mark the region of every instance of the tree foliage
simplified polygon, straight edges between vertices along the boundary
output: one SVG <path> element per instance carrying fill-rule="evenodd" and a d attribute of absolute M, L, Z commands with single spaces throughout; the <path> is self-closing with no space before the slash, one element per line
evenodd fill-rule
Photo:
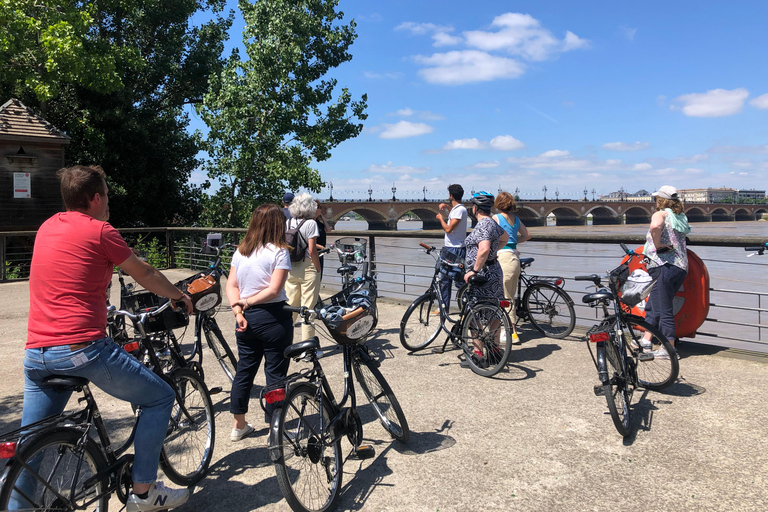
<path fill-rule="evenodd" d="M 0 31 L 0 93 L 2 97 L 17 96 L 72 138 L 66 153 L 66 164 L 101 164 L 109 176 L 111 222 L 119 226 L 191 223 L 198 217 L 203 191 L 188 184 L 191 172 L 201 165 L 196 156 L 200 148 L 195 137 L 187 132 L 189 120 L 183 108 L 202 101 L 210 76 L 218 74 L 223 67 L 223 46 L 232 18 L 223 16 L 224 0 L 105 0 L 97 3 L 72 0 L 1 0 L 0 27 L 8 20 L 9 32 Z M 192 23 L 195 16 L 210 18 L 203 23 Z"/>
<path fill-rule="evenodd" d="M 362 129 L 361 121 L 366 119 L 367 95 L 355 102 L 346 87 L 334 98 L 336 79 L 325 77 L 329 71 L 352 58 L 348 50 L 356 37 L 354 20 L 343 25 L 343 12 L 337 11 L 338 0 L 260 0 L 253 2 L 239 0 L 246 25 L 243 35 L 246 59 L 235 50 L 220 76 L 211 79 L 211 87 L 198 111 L 210 129 L 204 144 L 210 159 L 206 166 L 209 178 L 222 180 L 223 186 L 207 203 L 206 218 L 210 223 L 228 226 L 244 226 L 254 206 L 267 201 L 277 201 L 284 191 L 304 187 L 318 192 L 322 184 L 319 172 L 311 167 L 311 162 L 329 159 L 332 149 L 345 140 L 356 137 Z"/>

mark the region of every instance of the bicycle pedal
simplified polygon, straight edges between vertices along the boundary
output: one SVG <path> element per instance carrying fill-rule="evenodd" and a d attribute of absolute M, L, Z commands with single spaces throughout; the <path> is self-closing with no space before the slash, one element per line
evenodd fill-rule
<path fill-rule="evenodd" d="M 654 354 L 650 352 L 642 352 L 638 353 L 638 360 L 641 361 L 645 362 L 654 360 Z"/>
<path fill-rule="evenodd" d="M 361 445 L 353 451 L 353 458 L 359 460 L 363 460 L 373 458 L 375 455 L 375 450 L 373 446 L 369 445 Z"/>
<path fill-rule="evenodd" d="M 222 387 L 218 386 L 214 387 L 209 390 L 209 395 L 214 395 L 222 392 Z"/>
<path fill-rule="evenodd" d="M 597 396 L 604 396 L 605 392 L 605 390 L 603 386 L 601 385 L 595 385 L 593 390 L 596 397 Z"/>
<path fill-rule="evenodd" d="M 433 354 L 442 354 L 446 351 L 442 348 L 433 348 L 432 351 Z"/>

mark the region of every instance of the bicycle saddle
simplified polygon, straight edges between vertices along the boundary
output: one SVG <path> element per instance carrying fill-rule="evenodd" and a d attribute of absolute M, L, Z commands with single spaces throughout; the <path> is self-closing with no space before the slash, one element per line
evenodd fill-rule
<path fill-rule="evenodd" d="M 286 359 L 295 357 L 300 355 L 305 352 L 310 351 L 317 351 L 320 346 L 319 339 L 316 335 L 312 339 L 294 344 L 293 344 L 286 348 L 284 352 L 284 356 Z"/>
<path fill-rule="evenodd" d="M 343 265 L 337 269 L 337 273 L 340 274 L 350 273 L 351 274 L 355 273 L 357 271 L 357 267 L 353 265 Z"/>
<path fill-rule="evenodd" d="M 70 389 L 75 390 L 89 384 L 89 380 L 85 378 L 72 376 L 51 376 L 43 379 L 44 384 L 45 384 L 59 388 Z"/>
<path fill-rule="evenodd" d="M 469 282 L 470 283 L 476 285 L 482 285 L 488 282 L 487 278 L 478 274 L 475 274 L 470 277 Z"/>
<path fill-rule="evenodd" d="M 582 299 L 582 303 L 591 303 L 602 300 L 607 299 L 611 299 L 613 296 L 611 292 L 607 289 L 603 288 L 603 289 L 597 291 L 597 292 L 585 295 Z"/>
<path fill-rule="evenodd" d="M 521 268 L 525 268 L 531 265 L 535 260 L 534 258 L 521 258 L 520 260 Z"/>

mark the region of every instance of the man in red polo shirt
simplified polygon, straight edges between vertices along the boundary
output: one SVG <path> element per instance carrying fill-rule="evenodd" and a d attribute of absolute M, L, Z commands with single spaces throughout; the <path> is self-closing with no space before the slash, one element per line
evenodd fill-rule
<path fill-rule="evenodd" d="M 106 289 L 111 280 L 114 266 L 118 266 L 149 291 L 185 304 L 188 313 L 192 312 L 191 300 L 158 271 L 136 257 L 115 228 L 109 224 L 108 192 L 104 172 L 100 167 L 75 166 L 58 171 L 66 211 L 55 215 L 43 223 L 36 236 L 30 272 L 30 308 L 24 364 L 25 382 L 22 426 L 64 411 L 71 392 L 58 391 L 42 382 L 47 376 L 56 375 L 84 377 L 110 395 L 143 407 L 136 430 L 133 472 L 133 491 L 126 506 L 127 512 L 151 511 L 177 507 L 187 501 L 190 491 L 169 489 L 156 481 L 159 458 L 175 397 L 174 389 L 115 343 L 107 334 Z"/>

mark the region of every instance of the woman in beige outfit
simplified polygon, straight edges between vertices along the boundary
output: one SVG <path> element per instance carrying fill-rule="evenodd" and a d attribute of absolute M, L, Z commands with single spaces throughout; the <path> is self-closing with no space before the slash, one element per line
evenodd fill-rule
<path fill-rule="evenodd" d="M 286 229 L 297 228 L 300 224 L 299 234 L 307 243 L 307 251 L 305 257 L 302 261 L 292 262 L 292 268 L 288 277 L 285 288 L 288 299 L 288 304 L 295 307 L 299 306 L 314 307 L 319 296 L 320 272 L 320 262 L 317 245 L 317 238 L 319 234 L 317 223 L 314 219 L 317 208 L 317 205 L 310 194 L 302 193 L 295 196 L 289 207 L 289 211 L 292 218 L 286 221 Z M 315 328 L 311 325 L 302 324 L 302 340 L 307 340 L 315 335 Z M 294 313 L 294 322 L 298 320 L 298 315 Z"/>
<path fill-rule="evenodd" d="M 530 239 L 531 237 L 526 227 L 514 213 L 518 208 L 512 195 L 507 192 L 500 192 L 495 200 L 494 205 L 499 212 L 492 218 L 510 235 L 507 244 L 498 251 L 498 260 L 501 266 L 503 274 L 504 297 L 511 300 L 510 315 L 513 328 L 513 343 L 519 339 L 516 328 L 515 295 L 521 270 L 517 244 L 522 243 Z"/>

